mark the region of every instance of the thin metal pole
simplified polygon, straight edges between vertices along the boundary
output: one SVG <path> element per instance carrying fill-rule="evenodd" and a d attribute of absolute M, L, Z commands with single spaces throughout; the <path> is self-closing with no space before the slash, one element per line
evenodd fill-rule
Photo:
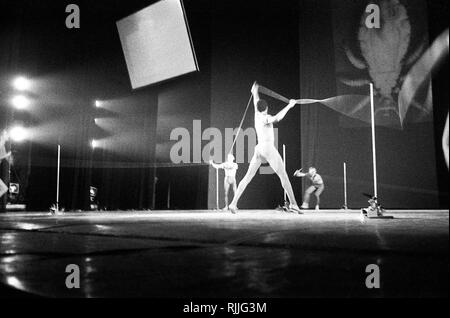
<path fill-rule="evenodd" d="M 286 171 L 286 147 L 284 143 L 283 145 L 283 160 L 284 168 Z M 285 189 L 284 194 L 284 202 L 287 202 L 287 193 Z"/>
<path fill-rule="evenodd" d="M 167 197 L 167 209 L 170 210 L 171 206 L 171 183 L 169 182 Z"/>
<path fill-rule="evenodd" d="M 347 166 L 345 162 L 344 161 L 343 167 L 344 165 L 344 208 L 346 209 L 348 208 L 347 191 Z"/>
<path fill-rule="evenodd" d="M 156 208 L 156 191 L 157 181 L 156 170 L 156 166 L 154 169 L 153 176 L 153 180 L 152 197 L 152 209 L 155 210 Z"/>
<path fill-rule="evenodd" d="M 371 112 L 372 144 L 373 166 L 373 172 L 374 192 L 374 196 L 378 198 L 377 179 L 377 172 L 376 151 L 376 146 L 375 125 L 375 120 L 374 91 L 374 87 L 372 83 L 370 84 L 371 106 Z"/>
<path fill-rule="evenodd" d="M 55 205 L 56 211 L 54 212 L 58 212 L 59 210 L 59 205 L 60 187 L 60 173 L 61 155 L 61 147 L 58 143 L 58 152 L 57 157 L 58 155 L 57 164 L 57 180 L 56 199 L 56 207 Z"/>
<path fill-rule="evenodd" d="M 215 169 L 216 171 L 216 209 L 219 210 L 219 169 Z"/>
<path fill-rule="evenodd" d="M 231 147 L 228 153 L 228 154 L 232 154 L 233 152 L 233 150 L 242 129 L 246 115 L 253 99 L 253 94 L 251 94 L 243 116 L 238 129 L 236 135 L 234 139 Z"/>

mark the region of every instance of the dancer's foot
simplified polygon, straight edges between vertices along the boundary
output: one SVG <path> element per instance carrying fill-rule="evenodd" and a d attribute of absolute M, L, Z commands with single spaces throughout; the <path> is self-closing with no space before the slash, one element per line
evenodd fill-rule
<path fill-rule="evenodd" d="M 232 212 L 230 213 L 236 214 L 237 210 L 238 210 L 236 206 L 232 204 L 232 206 L 231 204 L 228 208 L 230 209 L 228 210 Z"/>
<path fill-rule="evenodd" d="M 309 209 L 309 204 L 307 203 L 303 203 L 301 207 L 301 209 Z"/>
<path fill-rule="evenodd" d="M 229 206 L 225 206 L 221 211 L 227 212 L 228 210 L 229 212 Z"/>
<path fill-rule="evenodd" d="M 299 205 L 290 205 L 289 208 L 289 212 L 300 214 L 303 214 L 298 206 Z"/>
<path fill-rule="evenodd" d="M 320 209 L 319 205 L 316 205 L 315 210 L 316 211 L 320 211 Z"/>

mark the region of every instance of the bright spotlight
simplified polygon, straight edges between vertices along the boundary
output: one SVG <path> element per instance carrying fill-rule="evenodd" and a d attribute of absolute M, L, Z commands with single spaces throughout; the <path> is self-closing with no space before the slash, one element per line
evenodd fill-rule
<path fill-rule="evenodd" d="M 99 145 L 98 141 L 96 140 L 92 140 L 91 143 L 91 147 L 94 149 L 98 147 Z"/>
<path fill-rule="evenodd" d="M 95 106 L 98 108 L 100 108 L 102 104 L 101 101 L 97 100 L 95 102 Z"/>
<path fill-rule="evenodd" d="M 9 135 L 11 139 L 15 142 L 20 142 L 24 141 L 27 137 L 27 131 L 24 127 L 20 126 L 16 126 L 10 129 L 12 130 L 9 131 Z"/>
<path fill-rule="evenodd" d="M 24 91 L 28 90 L 31 86 L 31 81 L 24 77 L 17 77 L 13 82 L 13 86 L 16 90 L 20 91 Z"/>
<path fill-rule="evenodd" d="M 28 108 L 31 102 L 30 101 L 26 96 L 22 95 L 18 95 L 14 97 L 13 97 L 11 101 L 12 105 L 17 109 L 22 110 Z"/>

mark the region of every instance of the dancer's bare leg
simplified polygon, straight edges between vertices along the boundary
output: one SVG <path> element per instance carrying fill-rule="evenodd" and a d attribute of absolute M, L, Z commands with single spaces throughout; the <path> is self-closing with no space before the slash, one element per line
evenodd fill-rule
<path fill-rule="evenodd" d="M 324 191 L 324 187 L 322 186 L 318 188 L 317 189 L 314 193 L 315 194 L 317 203 L 316 204 L 316 210 L 320 210 L 320 197 L 323 191 Z"/>
<path fill-rule="evenodd" d="M 310 198 L 312 194 L 316 191 L 316 188 L 314 186 L 310 186 L 305 192 L 305 193 L 302 206 L 303 209 L 308 209 L 309 207 Z"/>
<path fill-rule="evenodd" d="M 240 182 L 234 197 L 233 200 L 229 206 L 229 208 L 234 214 L 236 211 L 238 202 L 243 193 L 247 187 L 248 185 L 256 174 L 261 165 L 261 158 L 260 160 L 259 155 L 256 150 L 255 153 L 250 163 L 249 169 L 244 177 Z"/>
<path fill-rule="evenodd" d="M 276 148 L 272 148 L 274 149 L 268 153 L 266 159 L 271 167 L 279 177 L 283 188 L 286 192 L 288 196 L 291 207 L 295 209 L 299 210 L 296 199 L 294 194 L 293 189 L 288 176 L 282 159 Z"/>
<path fill-rule="evenodd" d="M 229 194 L 230 185 L 226 177 L 224 181 L 225 197 L 225 206 L 224 210 L 228 210 L 228 192 Z"/>
<path fill-rule="evenodd" d="M 319 210 L 320 206 L 320 193 L 317 192 L 317 190 L 314 194 L 316 198 L 316 205 L 315 209 L 318 210 Z"/>
<path fill-rule="evenodd" d="M 235 179 L 233 183 L 232 182 L 233 196 L 233 200 L 235 196 L 236 196 L 237 190 L 237 183 Z M 228 207 L 227 207 L 228 209 L 230 208 Z M 237 209 L 236 207 L 235 209 Z"/>

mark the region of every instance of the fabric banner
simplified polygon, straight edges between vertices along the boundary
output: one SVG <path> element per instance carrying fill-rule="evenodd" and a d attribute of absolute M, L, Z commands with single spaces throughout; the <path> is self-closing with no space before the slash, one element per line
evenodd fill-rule
<path fill-rule="evenodd" d="M 429 79 L 414 93 L 414 98 L 405 103 L 401 99 L 404 80 L 414 65 L 423 55 L 429 47 L 429 38 L 427 22 L 427 6 L 425 0 L 380 0 L 374 1 L 332 0 L 332 11 L 338 95 L 365 95 L 369 97 L 369 83 L 373 83 L 375 88 L 375 108 L 377 124 L 393 128 L 402 128 L 409 123 L 423 122 L 432 120 L 432 105 L 431 82 L 428 74 L 422 74 Z M 363 100 L 351 101 L 345 107 L 345 114 L 359 114 L 354 118 L 370 123 L 370 111 L 364 111 L 370 108 L 370 98 Z M 376 22 L 376 8 L 378 8 L 379 25 L 369 23 Z M 344 119 L 342 122 L 348 125 L 350 121 Z M 374 4 L 377 6 L 367 7 Z"/>

